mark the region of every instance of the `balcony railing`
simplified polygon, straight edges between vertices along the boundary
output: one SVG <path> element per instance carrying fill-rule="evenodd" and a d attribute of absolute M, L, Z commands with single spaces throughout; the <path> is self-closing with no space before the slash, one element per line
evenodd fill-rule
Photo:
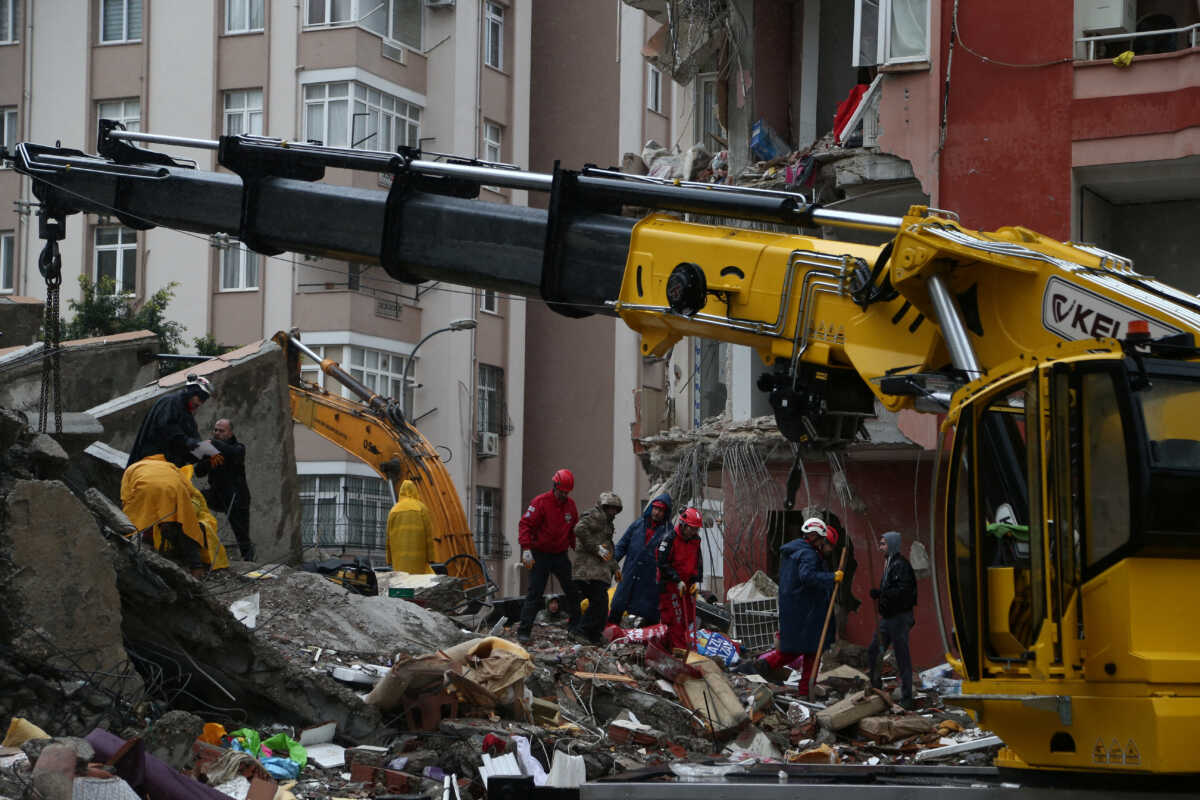
<path fill-rule="evenodd" d="M 405 305 L 413 303 L 413 299 L 397 293 L 349 282 L 317 282 L 298 284 L 297 288 L 302 293 L 343 292 L 353 292 L 375 298 L 375 315 L 380 317 L 399 320 Z"/>
<path fill-rule="evenodd" d="M 1093 60 L 1113 57 L 1118 53 L 1125 50 L 1133 50 L 1136 54 L 1139 49 L 1143 49 L 1140 55 L 1175 52 L 1200 46 L 1200 23 L 1178 28 L 1082 37 L 1076 40 L 1078 58 L 1085 60 Z M 1110 44 L 1127 45 L 1120 47 L 1117 53 L 1097 55 L 1097 44 L 1103 50 L 1107 50 Z M 1169 42 L 1168 37 L 1174 37 L 1174 43 Z"/>

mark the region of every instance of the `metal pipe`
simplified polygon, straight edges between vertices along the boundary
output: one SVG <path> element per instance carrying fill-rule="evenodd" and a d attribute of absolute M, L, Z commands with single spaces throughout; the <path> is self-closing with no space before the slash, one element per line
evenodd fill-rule
<path fill-rule="evenodd" d="M 108 138 L 119 140 L 135 141 L 156 143 L 211 150 L 218 150 L 220 141 L 187 137 L 183 137 L 119 130 L 113 130 L 108 133 Z"/>
<path fill-rule="evenodd" d="M 929 292 L 935 313 L 954 366 L 968 374 L 968 379 L 972 380 L 982 374 L 982 370 L 974 352 L 967 332 L 954 299 L 940 275 L 933 275 L 928 281 Z"/>
<path fill-rule="evenodd" d="M 811 215 L 815 223 L 866 230 L 896 233 L 900 230 L 903 221 L 903 217 L 898 217 L 847 211 L 840 211 L 821 208 L 815 208 Z"/>
<path fill-rule="evenodd" d="M 931 584 L 937 622 L 944 653 L 948 656 L 951 652 L 940 598 L 936 553 L 938 503 L 937 502 L 941 459 L 945 438 L 945 431 L 939 430 L 932 475 L 929 511 L 930 532 L 929 555 L 931 574 Z M 946 523 L 947 527 L 953 523 L 947 518 Z M 948 563 L 944 574 L 948 575 Z"/>

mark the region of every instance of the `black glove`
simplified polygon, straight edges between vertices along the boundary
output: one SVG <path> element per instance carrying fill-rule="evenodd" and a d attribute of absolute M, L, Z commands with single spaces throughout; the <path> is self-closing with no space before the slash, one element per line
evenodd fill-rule
<path fill-rule="evenodd" d="M 877 588 L 871 588 L 869 594 L 872 599 L 879 599 L 880 595 L 880 590 Z"/>

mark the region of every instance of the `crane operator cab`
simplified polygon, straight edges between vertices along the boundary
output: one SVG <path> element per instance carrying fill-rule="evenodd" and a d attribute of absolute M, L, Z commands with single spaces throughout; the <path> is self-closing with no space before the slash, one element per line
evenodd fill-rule
<path fill-rule="evenodd" d="M 1179 358 L 1197 358 L 1188 334 L 1177 343 L 1136 347 L 1110 340 L 1069 343 L 1056 347 L 1056 358 L 1020 358 L 1007 376 L 964 387 L 967 398 L 950 416 L 953 445 L 946 513 L 947 574 L 965 695 L 977 695 L 969 705 L 1024 759 L 1010 766 L 1058 764 L 1085 769 L 1120 765 L 1135 771 L 1160 768 L 1148 760 L 1172 761 L 1170 742 L 1192 718 L 1165 711 L 1155 698 L 1186 695 L 1200 705 L 1194 672 L 1200 657 L 1200 626 L 1179 623 L 1178 615 L 1200 600 L 1200 516 L 1194 509 L 1200 490 L 1200 363 Z M 1045 726 L 1029 725 L 1029 708 L 1046 708 Z"/>

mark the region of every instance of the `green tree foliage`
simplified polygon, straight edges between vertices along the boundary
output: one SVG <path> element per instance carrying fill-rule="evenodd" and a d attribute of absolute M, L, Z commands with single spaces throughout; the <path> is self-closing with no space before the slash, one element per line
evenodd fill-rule
<path fill-rule="evenodd" d="M 185 326 L 167 318 L 165 310 L 174 297 L 178 283 L 173 282 L 157 291 L 140 304 L 136 304 L 133 298 L 115 292 L 115 282 L 110 278 L 102 276 L 98 282 L 94 282 L 84 274 L 79 277 L 82 300 L 69 300 L 69 307 L 74 316 L 63 328 L 63 339 L 78 339 L 141 330 L 150 330 L 158 335 L 162 353 L 177 353 L 184 340 Z"/>
<path fill-rule="evenodd" d="M 203 337 L 198 337 L 193 339 L 193 343 L 197 351 L 197 354 L 203 356 L 219 356 L 231 351 L 234 347 L 221 344 L 210 334 L 207 334 Z"/>

